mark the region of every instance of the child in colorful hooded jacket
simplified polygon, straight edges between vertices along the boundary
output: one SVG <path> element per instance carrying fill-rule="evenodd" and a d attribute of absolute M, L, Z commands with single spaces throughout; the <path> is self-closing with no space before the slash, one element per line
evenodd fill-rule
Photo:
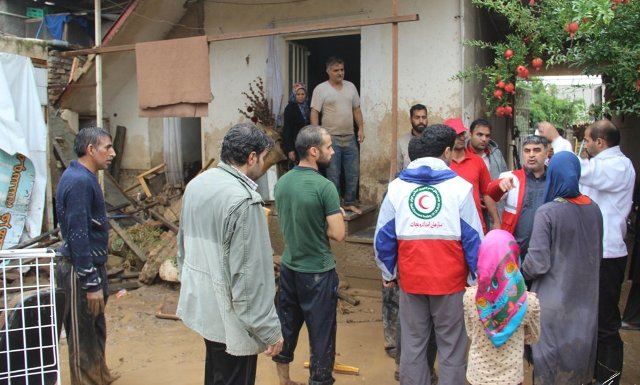
<path fill-rule="evenodd" d="M 479 248 L 477 270 L 477 286 L 468 287 L 463 298 L 466 331 L 471 341 L 466 377 L 471 385 L 495 384 L 513 385 L 522 383 L 524 378 L 522 362 L 525 344 L 532 344 L 538 340 L 540 332 L 540 305 L 535 293 L 527 292 L 523 276 L 520 272 L 519 247 L 511 233 L 503 230 L 493 230 L 488 233 Z"/>

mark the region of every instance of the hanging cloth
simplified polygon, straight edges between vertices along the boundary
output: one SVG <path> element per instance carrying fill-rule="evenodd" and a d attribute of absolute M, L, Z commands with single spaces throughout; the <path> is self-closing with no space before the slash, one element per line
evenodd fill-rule
<path fill-rule="evenodd" d="M 139 117 L 201 117 L 208 116 L 208 103 L 213 99 L 210 87 L 210 74 L 208 44 L 206 36 L 194 37 L 136 44 L 136 66 L 138 87 L 139 109 Z"/>

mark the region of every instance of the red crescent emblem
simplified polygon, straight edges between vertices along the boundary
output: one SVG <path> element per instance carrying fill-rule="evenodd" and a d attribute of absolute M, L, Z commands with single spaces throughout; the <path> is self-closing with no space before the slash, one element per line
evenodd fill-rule
<path fill-rule="evenodd" d="M 427 197 L 427 195 L 422 195 L 418 200 L 418 204 L 423 210 L 427 210 L 430 208 L 426 206 L 422 203 L 422 201 L 423 199 Z"/>

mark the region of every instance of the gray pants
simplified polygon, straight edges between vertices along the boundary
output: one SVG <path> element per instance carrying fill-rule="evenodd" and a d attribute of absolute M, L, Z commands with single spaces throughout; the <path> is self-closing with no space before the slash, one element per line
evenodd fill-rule
<path fill-rule="evenodd" d="M 463 308 L 463 291 L 454 294 L 438 296 L 409 294 L 400 289 L 400 312 L 402 353 L 400 363 L 400 385 L 430 385 L 430 370 L 427 364 L 427 348 L 433 323 L 435 327 L 435 336 L 438 348 L 439 372 L 439 385 L 459 385 L 465 383 L 467 338 L 464 325 Z"/>

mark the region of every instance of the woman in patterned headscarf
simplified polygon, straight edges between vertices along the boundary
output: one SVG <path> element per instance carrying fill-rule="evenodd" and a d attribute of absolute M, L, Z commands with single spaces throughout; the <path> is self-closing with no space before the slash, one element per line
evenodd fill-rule
<path fill-rule="evenodd" d="M 523 271 L 525 277 L 532 280 L 531 291 L 536 292 L 540 301 L 542 334 L 538 343 L 532 347 L 535 385 L 558 384 L 574 385 L 591 383 L 596 356 L 599 268 L 603 253 L 603 221 L 600 209 L 590 198 L 580 193 L 578 184 L 581 172 L 579 160 L 572 152 L 557 152 L 551 159 L 547 172 L 545 192 L 545 203 L 536 212 L 527 256 L 524 258 Z"/>
<path fill-rule="evenodd" d="M 523 276 L 520 272 L 519 247 L 512 234 L 503 230 L 492 230 L 486 236 L 479 247 L 477 269 L 478 285 L 467 288 L 463 299 L 465 315 L 465 327 L 471 342 L 468 359 L 467 379 L 471 385 L 490 384 L 518 384 L 523 382 L 524 378 L 522 361 L 525 343 L 530 344 L 536 342 L 540 333 L 540 309 L 539 302 L 535 294 L 527 292 Z"/>
<path fill-rule="evenodd" d="M 293 84 L 292 92 L 289 98 L 289 102 L 285 109 L 284 114 L 283 143 L 283 148 L 286 155 L 290 162 L 297 162 L 298 158 L 295 152 L 295 142 L 297 135 L 301 128 L 309 124 L 309 119 L 310 113 L 307 96 L 306 87 L 304 83 L 297 82 Z"/>

